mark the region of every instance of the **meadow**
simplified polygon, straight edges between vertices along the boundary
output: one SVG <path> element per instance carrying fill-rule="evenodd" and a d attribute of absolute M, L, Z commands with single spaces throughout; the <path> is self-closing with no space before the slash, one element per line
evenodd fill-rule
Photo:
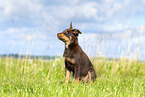
<path fill-rule="evenodd" d="M 71 76 L 70 81 L 68 84 L 64 84 L 64 80 L 65 74 L 63 58 L 57 58 L 53 60 L 34 59 L 29 59 L 28 57 L 15 59 L 16 58 L 10 58 L 6 57 L 8 58 L 0 58 L 0 97 L 144 97 L 145 95 L 145 62 L 141 61 L 130 60 L 124 59 L 118 59 L 96 58 L 91 58 L 91 60 L 96 70 L 98 78 L 97 78 L 96 82 L 91 84 L 87 83 L 80 82 L 79 84 L 75 84 L 72 77 Z"/>

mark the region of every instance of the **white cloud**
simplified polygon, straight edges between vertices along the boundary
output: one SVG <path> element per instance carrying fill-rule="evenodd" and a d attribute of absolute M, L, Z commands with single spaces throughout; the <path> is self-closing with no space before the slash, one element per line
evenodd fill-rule
<path fill-rule="evenodd" d="M 0 6 L 3 10 L 3 15 L 8 17 L 9 16 L 26 16 L 31 15 L 29 16 L 33 15 L 31 14 L 32 12 L 34 16 L 36 14 L 40 14 L 39 13 L 41 10 L 42 6 L 40 1 L 36 0 L 32 1 L 34 2 L 27 0 L 20 0 L 22 1 L 16 0 L 7 0 L 3 1 L 1 0 L 1 2 L 4 2 L 0 4 Z"/>
<path fill-rule="evenodd" d="M 92 18 L 97 19 L 97 16 L 98 10 L 94 7 L 98 5 L 94 2 L 90 2 L 92 3 L 87 3 L 80 6 L 77 6 L 74 11 L 77 12 L 73 15 L 77 16 L 77 14 L 79 18 L 84 18 L 88 19 Z M 82 10 L 77 10 L 80 9 Z"/>
<path fill-rule="evenodd" d="M 66 2 L 58 0 L 54 2 L 50 0 L 46 1 L 45 2 L 50 3 L 52 2 L 54 3 L 51 5 L 49 4 L 48 7 L 46 3 L 46 6 L 43 1 L 37 0 L 32 1 L 20 0 L 22 1 L 16 0 L 5 0 L 4 2 L 0 4 L 0 6 L 3 10 L 0 13 L 0 14 L 3 18 L 0 19 L 0 21 L 5 21 L 11 19 L 15 19 L 16 23 L 18 20 L 18 22 L 22 21 L 23 18 L 29 19 L 29 22 L 25 22 L 28 23 L 34 23 L 34 25 L 40 29 L 45 29 L 47 30 L 51 28 L 52 32 L 57 31 L 56 29 L 63 24 L 64 26 L 64 23 L 68 23 L 68 21 L 76 20 L 78 22 L 79 20 L 83 21 L 82 25 L 87 24 L 90 20 L 90 24 L 91 22 L 93 26 L 94 22 L 95 23 L 101 26 L 104 24 L 98 24 L 101 22 L 106 22 L 109 24 L 107 28 L 107 30 L 120 30 L 124 25 L 129 25 L 129 21 L 130 16 L 127 14 L 134 14 L 139 11 L 140 11 L 142 7 L 136 6 L 138 5 L 134 6 L 137 8 L 132 7 L 133 3 L 135 5 L 132 0 L 126 0 L 122 3 L 117 2 L 119 1 L 113 0 L 104 0 L 99 2 L 93 1 L 90 2 L 86 0 L 86 2 L 82 2 L 82 0 L 76 0 L 72 2 L 68 1 Z M 116 28 L 116 22 L 117 20 L 120 25 L 119 26 L 118 24 Z M 57 3 L 61 3 L 57 5 L 54 4 Z M 25 23 L 23 26 L 27 26 Z M 107 26 L 107 25 L 103 25 L 106 26 Z"/>

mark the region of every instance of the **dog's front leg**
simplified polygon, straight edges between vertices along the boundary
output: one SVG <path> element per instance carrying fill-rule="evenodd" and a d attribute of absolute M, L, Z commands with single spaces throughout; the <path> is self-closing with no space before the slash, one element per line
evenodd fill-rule
<path fill-rule="evenodd" d="M 70 74 L 71 73 L 66 67 L 65 70 L 65 83 L 68 83 L 69 82 Z"/>
<path fill-rule="evenodd" d="M 75 69 L 74 80 L 74 81 L 76 84 L 79 83 L 80 75 L 80 67 L 76 67 Z"/>

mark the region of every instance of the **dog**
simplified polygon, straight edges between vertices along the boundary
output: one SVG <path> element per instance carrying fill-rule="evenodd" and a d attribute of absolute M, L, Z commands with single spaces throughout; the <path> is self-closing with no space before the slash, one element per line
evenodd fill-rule
<path fill-rule="evenodd" d="M 72 27 L 72 23 L 71 21 L 69 29 L 64 30 L 62 33 L 57 33 L 57 35 L 58 39 L 64 42 L 65 44 L 65 50 L 63 55 L 65 64 L 65 83 L 68 83 L 69 82 L 69 78 L 72 71 L 73 75 L 75 84 L 76 83 L 78 83 L 80 81 L 86 82 L 89 78 L 89 81 L 90 83 L 95 81 L 97 77 L 96 72 L 91 62 L 88 57 L 85 53 L 81 48 L 78 43 L 78 35 L 82 33 L 77 29 L 73 29 Z"/>

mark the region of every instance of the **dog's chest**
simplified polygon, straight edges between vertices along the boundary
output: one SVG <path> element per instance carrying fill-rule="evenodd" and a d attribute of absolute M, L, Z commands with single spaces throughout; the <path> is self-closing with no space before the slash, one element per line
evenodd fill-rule
<path fill-rule="evenodd" d="M 73 58 L 65 57 L 64 58 L 64 59 L 66 63 L 65 65 L 67 69 L 74 72 L 74 71 L 76 67 L 75 60 Z"/>
<path fill-rule="evenodd" d="M 65 57 L 65 61 L 67 61 L 72 64 L 75 64 L 75 60 L 73 58 Z"/>

